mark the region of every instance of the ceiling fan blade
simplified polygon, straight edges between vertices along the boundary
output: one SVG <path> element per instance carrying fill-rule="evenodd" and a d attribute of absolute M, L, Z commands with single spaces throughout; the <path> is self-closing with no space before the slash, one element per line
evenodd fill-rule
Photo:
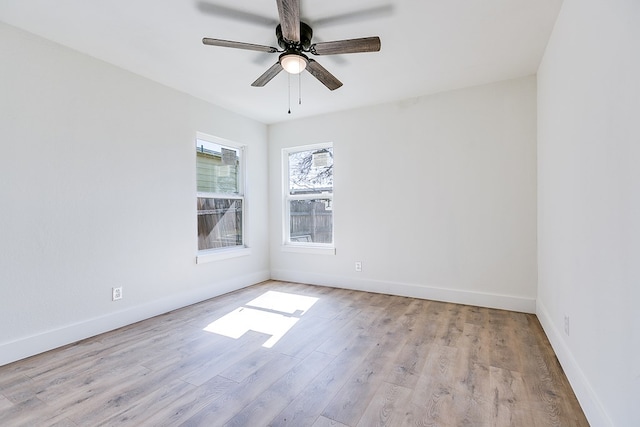
<path fill-rule="evenodd" d="M 300 0 L 276 0 L 283 37 L 287 40 L 293 42 L 300 42 Z"/>
<path fill-rule="evenodd" d="M 333 63 L 343 65 L 348 63 L 348 60 L 341 56 L 337 55 L 330 55 L 332 56 L 328 56 L 329 60 L 335 62 Z M 321 38 L 314 35 L 314 40 L 318 43 L 322 43 L 324 42 Z"/>
<path fill-rule="evenodd" d="M 394 10 L 394 6 L 390 4 L 384 5 L 350 12 L 338 15 L 330 16 L 323 18 L 312 20 L 311 24 L 315 27 L 327 27 L 333 25 L 347 24 L 351 23 L 360 22 L 366 20 L 384 17 L 391 15 Z"/>
<path fill-rule="evenodd" d="M 224 6 L 203 1 L 197 1 L 197 8 L 202 12 L 221 17 L 263 26 L 273 28 L 278 24 L 278 21 L 270 17 L 267 17 L 236 9 Z"/>
<path fill-rule="evenodd" d="M 316 78 L 329 89 L 333 91 L 333 90 L 337 89 L 344 84 L 340 81 L 322 66 L 316 61 L 312 59 L 308 59 L 308 63 L 306 69 L 311 74 Z"/>
<path fill-rule="evenodd" d="M 241 42 L 224 40 L 220 39 L 206 38 L 202 39 L 203 44 L 208 45 L 241 49 L 264 52 L 271 53 L 279 52 L 277 48 L 269 46 L 253 44 Z"/>
<path fill-rule="evenodd" d="M 380 50 L 381 46 L 381 42 L 379 37 L 375 36 L 376 37 L 371 37 L 336 41 L 319 43 L 310 46 L 309 51 L 316 55 L 328 55 L 365 52 L 376 52 Z"/>
<path fill-rule="evenodd" d="M 250 86 L 257 87 L 263 87 L 279 73 L 283 69 L 279 62 L 277 62 L 273 65 L 255 81 Z"/>

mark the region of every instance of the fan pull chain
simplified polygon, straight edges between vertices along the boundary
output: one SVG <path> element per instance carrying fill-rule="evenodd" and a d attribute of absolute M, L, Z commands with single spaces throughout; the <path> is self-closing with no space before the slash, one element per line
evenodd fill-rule
<path fill-rule="evenodd" d="M 300 73 L 298 74 L 299 86 L 299 105 L 301 105 L 301 77 L 302 73 Z"/>
<path fill-rule="evenodd" d="M 291 81 L 290 75 L 291 74 L 287 73 L 288 77 L 288 106 L 289 104 L 288 114 L 291 114 L 291 84 L 290 79 Z"/>

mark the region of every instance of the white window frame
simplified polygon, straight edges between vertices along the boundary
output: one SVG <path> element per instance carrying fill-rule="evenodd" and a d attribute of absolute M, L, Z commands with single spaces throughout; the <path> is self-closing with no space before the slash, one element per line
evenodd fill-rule
<path fill-rule="evenodd" d="M 227 247 L 204 249 L 198 249 L 198 237 L 197 232 L 195 238 L 195 246 L 197 250 L 196 263 L 198 264 L 250 255 L 252 251 L 247 244 L 248 240 L 246 224 L 247 213 L 246 184 L 246 154 L 247 150 L 245 145 L 233 141 L 199 132 L 197 131 L 195 141 L 196 154 L 198 147 L 198 140 L 213 143 L 225 147 L 230 147 L 238 150 L 239 154 L 238 189 L 241 190 L 237 193 L 222 193 L 200 192 L 196 190 L 196 199 L 203 198 L 237 199 L 242 201 L 242 245 Z"/>
<path fill-rule="evenodd" d="M 292 242 L 290 238 L 290 202 L 295 200 L 330 199 L 332 206 L 332 211 L 335 206 L 333 195 L 334 191 L 333 186 L 331 193 L 310 194 L 290 195 L 290 179 L 289 174 L 290 170 L 289 157 L 291 153 L 329 148 L 333 148 L 332 142 L 314 144 L 284 148 L 282 151 L 282 188 L 283 192 L 282 239 L 282 250 L 286 252 L 293 252 L 326 255 L 335 255 L 335 216 L 332 214 L 332 243 L 298 242 Z"/>

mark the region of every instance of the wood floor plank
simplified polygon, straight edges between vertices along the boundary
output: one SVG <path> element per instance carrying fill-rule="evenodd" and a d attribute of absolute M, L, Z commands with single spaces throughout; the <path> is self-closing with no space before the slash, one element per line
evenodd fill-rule
<path fill-rule="evenodd" d="M 121 365 L 116 369 L 111 370 L 97 369 L 87 370 L 61 376 L 46 384 L 38 384 L 38 390 L 36 394 L 39 399 L 49 403 L 54 403 L 61 408 L 74 405 L 80 402 L 84 402 L 84 406 L 88 406 L 94 397 L 103 393 L 109 393 L 115 385 L 121 385 L 124 380 L 131 381 L 142 377 L 150 372 L 147 368 L 136 365 L 131 366 Z"/>
<path fill-rule="evenodd" d="M 455 386 L 451 380 L 456 362 L 457 348 L 438 345 L 432 345 L 426 356 L 427 360 L 411 398 L 410 406 L 407 410 L 408 417 L 405 421 L 406 426 L 416 422 L 420 425 L 454 425 L 455 419 L 455 408 L 453 404 L 453 398 L 455 391 Z"/>
<path fill-rule="evenodd" d="M 393 367 L 389 372 L 385 380 L 390 383 L 405 387 L 414 388 L 426 361 L 424 356 L 427 352 L 436 334 L 438 326 L 437 323 L 431 320 L 428 315 L 428 302 L 424 301 L 416 300 L 413 310 L 408 310 L 407 315 L 411 319 L 410 323 L 403 322 L 402 326 L 406 337 L 406 342 L 395 359 Z"/>
<path fill-rule="evenodd" d="M 168 406 L 174 405 L 176 400 L 181 396 L 191 392 L 192 393 L 197 387 L 181 380 L 173 380 L 156 388 L 152 388 L 149 392 L 129 405 L 125 406 L 115 414 L 104 421 L 99 422 L 97 426 L 111 426 L 115 425 L 124 426 L 144 425 L 150 414 L 153 414 Z"/>
<path fill-rule="evenodd" d="M 14 404 L 7 398 L 3 395 L 0 395 L 0 411 L 6 411 L 12 407 L 13 407 Z"/>
<path fill-rule="evenodd" d="M 412 389 L 383 381 L 371 402 L 365 410 L 357 425 L 358 427 L 391 426 L 398 426 L 404 419 L 404 407 L 406 402 L 410 400 Z"/>
<path fill-rule="evenodd" d="M 0 420 L 7 425 L 33 425 L 36 419 L 43 416 L 43 414 L 48 414 L 47 405 L 39 399 L 33 397 L 31 398 L 12 405 L 0 413 Z"/>
<path fill-rule="evenodd" d="M 304 426 L 313 424 L 324 409 L 357 369 L 376 342 L 373 338 L 357 334 L 346 343 L 343 351 L 337 355 L 334 359 L 314 380 L 304 392 L 299 394 L 285 409 L 268 424 L 272 426 Z"/>
<path fill-rule="evenodd" d="M 518 336 L 516 332 L 516 325 L 513 319 L 514 314 L 501 310 L 494 310 L 490 312 L 489 318 L 491 341 L 490 365 L 496 367 L 513 371 L 519 371 L 520 367 L 520 355 L 517 351 Z"/>
<path fill-rule="evenodd" d="M 56 420 L 58 421 L 48 420 L 47 424 L 43 424 L 52 427 L 77 427 L 77 424 L 76 424 L 67 418 L 62 418 L 58 420 Z"/>
<path fill-rule="evenodd" d="M 528 400 L 523 380 L 519 373 L 496 367 L 490 367 L 490 386 L 493 399 L 491 406 L 491 424 L 503 426 L 517 426 L 521 425 L 534 426 L 536 425 L 533 411 Z"/>
<path fill-rule="evenodd" d="M 314 352 L 271 386 L 238 413 L 224 425 L 231 427 L 236 426 L 254 426 L 265 425 L 267 421 L 272 419 L 277 416 L 280 412 L 292 402 L 295 398 L 335 357 L 324 353 Z"/>
<path fill-rule="evenodd" d="M 454 387 L 454 395 L 457 402 L 456 418 L 458 426 L 489 425 L 490 420 L 489 416 L 491 407 L 490 393 L 489 346 L 489 334 L 485 327 L 480 324 L 466 323 L 462 335 L 458 341 L 456 359 L 451 378 L 451 382 Z"/>
<path fill-rule="evenodd" d="M 17 403 L 36 397 L 35 387 L 33 380 L 19 372 L 11 373 L 5 378 L 0 379 L 0 394 L 8 400 L 14 403 Z"/>
<path fill-rule="evenodd" d="M 270 350 L 263 347 L 259 347 L 244 357 L 231 361 L 231 365 L 225 369 L 221 370 L 219 375 L 223 377 L 239 383 L 243 381 L 256 371 L 258 369 L 267 364 L 273 357 L 273 351 Z"/>
<path fill-rule="evenodd" d="M 400 321 L 393 322 L 390 318 L 385 316 L 378 322 L 378 326 L 372 328 L 379 340 L 363 361 L 357 372 L 351 377 L 321 414 L 328 418 L 350 425 L 355 425 L 375 394 L 377 389 L 393 366 L 393 362 L 406 341 L 406 337 L 403 333 Z M 383 324 L 388 325 L 385 334 L 378 334 Z"/>
<path fill-rule="evenodd" d="M 27 426 L 68 427 L 72 426 L 75 427 L 78 425 L 72 421 L 64 416 L 64 414 L 56 414 L 55 411 L 44 411 L 36 414 L 30 419 L 28 423 L 22 424 L 15 424 L 16 426 L 23 425 Z"/>
<path fill-rule="evenodd" d="M 312 426 L 313 427 L 350 427 L 337 421 L 321 416 L 320 416 Z"/>
<path fill-rule="evenodd" d="M 256 370 L 253 374 L 223 395 L 209 404 L 195 415 L 180 425 L 187 426 L 206 426 L 223 425 L 237 414 L 240 413 L 258 396 L 299 364 L 301 360 L 274 352 L 272 360 L 268 363 Z"/>
<path fill-rule="evenodd" d="M 315 351 L 325 341 L 331 336 L 331 331 L 335 330 L 340 325 L 341 321 L 339 320 L 328 319 L 323 317 L 304 317 L 297 322 L 286 335 L 275 344 L 273 348 L 281 353 L 296 357 L 303 359 Z"/>
<path fill-rule="evenodd" d="M 405 426 L 588 426 L 588 422 L 535 315 L 387 295 L 277 281 L 268 281 L 0 367 L 0 425 L 15 426 L 202 426 L 243 425 L 356 427 L 382 425 Z M 242 306 L 298 321 L 270 349 L 263 346 L 270 336 L 250 329 L 237 339 L 206 331 L 205 327 Z M 263 303 L 276 293 L 316 298 L 315 303 L 306 309 L 279 312 L 279 301 Z"/>
<path fill-rule="evenodd" d="M 455 347 L 458 339 L 462 336 L 463 329 L 464 327 L 463 306 L 455 304 L 447 303 L 444 308 L 446 315 L 440 318 L 444 321 L 439 322 L 440 328 L 437 333 L 436 344 L 449 347 Z"/>
<path fill-rule="evenodd" d="M 311 294 L 319 299 L 314 306 L 307 312 L 308 316 L 317 317 L 321 317 L 329 320 L 334 319 L 338 316 L 343 316 L 345 311 L 346 310 L 352 312 L 357 311 L 357 308 L 350 306 L 348 301 L 344 295 L 339 295 L 340 290 L 328 288 L 322 288 L 323 292 L 321 291 Z"/>
<path fill-rule="evenodd" d="M 98 377 L 90 378 L 91 382 L 99 382 L 88 388 L 80 386 L 74 390 L 68 390 L 67 394 L 59 396 L 57 400 L 51 400 L 47 403 L 53 406 L 54 402 L 60 409 L 60 413 L 66 413 L 68 418 L 80 425 L 93 425 L 120 412 L 123 408 L 142 395 L 129 390 L 136 390 L 150 373 L 147 369 L 137 367 L 137 369 L 127 372 L 126 377 L 115 376 L 107 379 Z"/>
<path fill-rule="evenodd" d="M 154 354 L 138 359 L 141 365 L 153 370 L 160 370 L 187 361 L 192 360 L 200 355 L 207 356 L 223 352 L 228 347 L 234 345 L 234 339 L 220 335 L 209 333 L 201 330 L 191 334 L 190 339 L 186 341 L 181 339 L 179 341 L 168 343 L 163 351 L 158 351 Z"/>
<path fill-rule="evenodd" d="M 335 331 L 341 328 L 346 323 L 357 316 L 360 311 L 352 307 L 345 306 L 338 312 L 333 312 L 331 318 L 322 317 L 306 317 L 300 320 L 289 334 L 285 335 L 281 341 L 277 343 L 274 349 L 283 353 L 294 357 L 303 358 L 307 357 L 310 353 L 317 350 L 326 341 L 330 339 L 334 336 Z"/>
<path fill-rule="evenodd" d="M 55 350 L 39 354 L 26 359 L 21 360 L 8 366 L 12 372 L 19 372 L 33 379 L 40 375 L 49 371 L 55 371 L 64 367 L 73 366 L 74 362 L 79 361 L 83 361 L 90 355 L 95 354 L 94 352 L 104 348 L 103 344 L 96 340 L 85 340 L 62 347 Z M 8 368 L 5 374 L 9 374 Z"/>
<path fill-rule="evenodd" d="M 265 340 L 265 336 L 258 333 L 249 332 L 244 336 L 228 344 L 224 352 L 212 352 L 208 354 L 206 360 L 195 369 L 190 369 L 189 372 L 182 376 L 181 379 L 197 386 L 201 385 L 217 375 L 224 370 L 232 366 L 246 354 L 261 345 Z"/>
<path fill-rule="evenodd" d="M 345 348 L 349 346 L 351 342 L 361 336 L 365 336 L 367 331 L 371 326 L 375 322 L 384 315 L 384 310 L 377 307 L 364 311 L 357 309 L 357 315 L 352 318 L 339 328 L 334 330 L 332 335 L 315 350 L 333 355 L 337 355 L 344 351 Z"/>
<path fill-rule="evenodd" d="M 142 424 L 134 423 L 130 426 L 176 426 L 181 424 L 197 414 L 209 404 L 232 390 L 238 383 L 222 377 L 217 376 L 198 387 L 191 388 L 186 392 L 179 396 L 170 404 L 164 407 L 158 408 L 154 413 L 149 413 Z"/>
<path fill-rule="evenodd" d="M 480 326 L 486 326 L 488 319 L 490 309 L 482 307 L 470 306 L 464 306 L 464 319 L 465 323 Z"/>

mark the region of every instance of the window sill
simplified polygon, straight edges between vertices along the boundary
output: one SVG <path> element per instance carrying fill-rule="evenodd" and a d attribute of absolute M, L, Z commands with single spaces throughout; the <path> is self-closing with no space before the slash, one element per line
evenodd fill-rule
<path fill-rule="evenodd" d="M 329 255 L 335 255 L 336 253 L 335 247 L 320 246 L 302 245 L 295 245 L 287 244 L 282 246 L 282 252 L 304 253 L 308 254 Z"/>
<path fill-rule="evenodd" d="M 246 256 L 251 254 L 251 248 L 245 247 L 244 248 L 222 249 L 213 250 L 205 251 L 198 252 L 196 259 L 196 264 L 200 264 L 212 262 L 222 260 Z"/>

